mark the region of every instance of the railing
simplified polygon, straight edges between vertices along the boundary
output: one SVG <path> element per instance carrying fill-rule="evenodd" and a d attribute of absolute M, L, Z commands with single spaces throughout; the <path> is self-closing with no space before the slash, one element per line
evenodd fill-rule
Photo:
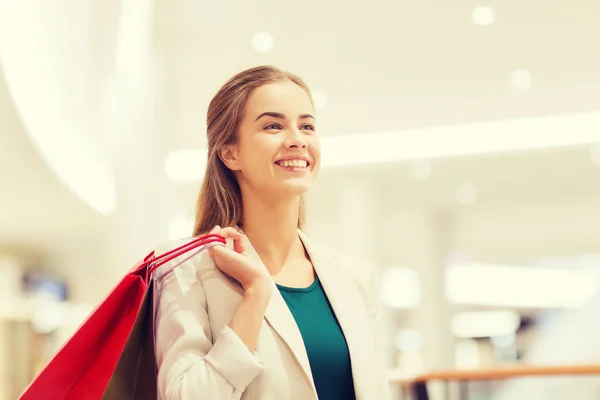
<path fill-rule="evenodd" d="M 428 384 L 434 382 L 441 382 L 446 384 L 447 392 L 446 397 L 450 398 L 451 396 L 448 389 L 450 382 L 457 382 L 459 386 L 458 396 L 461 400 L 466 398 L 465 388 L 469 381 L 481 381 L 504 380 L 513 378 L 530 377 L 571 376 L 590 376 L 595 375 L 600 377 L 600 365 L 576 365 L 548 366 L 518 365 L 517 366 L 501 367 L 488 369 L 466 370 L 445 370 L 435 371 L 412 377 L 396 378 L 392 378 L 390 382 L 392 386 L 401 387 L 403 395 L 402 399 L 430 400 L 428 389 Z"/>

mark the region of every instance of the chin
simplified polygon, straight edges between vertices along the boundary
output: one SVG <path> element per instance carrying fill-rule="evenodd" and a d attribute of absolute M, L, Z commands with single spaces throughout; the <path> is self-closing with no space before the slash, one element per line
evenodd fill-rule
<path fill-rule="evenodd" d="M 313 182 L 304 180 L 302 181 L 287 181 L 283 183 L 279 188 L 277 188 L 280 193 L 286 196 L 300 196 L 305 194 L 312 186 Z"/>

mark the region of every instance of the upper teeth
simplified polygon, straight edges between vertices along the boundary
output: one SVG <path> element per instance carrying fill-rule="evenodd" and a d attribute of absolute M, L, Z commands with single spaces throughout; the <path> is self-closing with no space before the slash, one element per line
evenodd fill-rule
<path fill-rule="evenodd" d="M 285 167 L 289 167 L 306 168 L 307 166 L 307 161 L 303 160 L 295 159 L 297 160 L 284 160 L 279 162 L 279 164 Z"/>

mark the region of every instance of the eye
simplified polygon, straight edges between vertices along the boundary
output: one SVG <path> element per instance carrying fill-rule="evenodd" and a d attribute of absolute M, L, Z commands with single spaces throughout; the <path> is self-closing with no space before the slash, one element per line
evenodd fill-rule
<path fill-rule="evenodd" d="M 263 129 L 268 130 L 282 130 L 282 128 L 280 124 L 276 123 L 272 123 L 268 125 Z"/>
<path fill-rule="evenodd" d="M 313 125 L 309 124 L 306 124 L 301 127 L 302 130 L 306 130 L 315 131 L 315 127 Z"/>

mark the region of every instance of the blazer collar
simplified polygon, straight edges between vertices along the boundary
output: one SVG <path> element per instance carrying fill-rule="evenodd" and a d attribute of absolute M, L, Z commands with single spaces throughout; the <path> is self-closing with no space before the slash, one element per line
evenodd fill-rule
<path fill-rule="evenodd" d="M 320 280 L 326 295 L 344 334 L 350 354 L 356 399 L 372 398 L 377 388 L 372 386 L 377 380 L 371 378 L 376 366 L 373 362 L 374 349 L 371 345 L 373 334 L 365 300 L 365 294 L 360 291 L 355 278 L 352 274 L 352 265 L 342 265 L 342 261 L 336 259 L 333 253 L 314 245 L 311 241 L 303 232 L 299 231 L 299 235 L 311 259 L 314 268 Z"/>
<path fill-rule="evenodd" d="M 349 275 L 342 273 L 340 266 L 336 265 L 333 256 L 312 243 L 306 234 L 298 229 L 298 234 L 310 258 L 316 273 L 320 280 L 327 297 L 342 329 L 348 346 L 351 359 L 356 398 L 364 398 L 370 390 L 368 381 L 364 381 L 365 377 L 369 375 L 364 373 L 365 369 L 372 372 L 374 365 L 368 364 L 372 350 L 363 344 L 371 338 L 370 322 L 366 317 L 366 313 L 358 311 L 365 308 L 363 297 L 357 288 L 356 284 Z M 316 393 L 309 361 L 301 334 L 293 316 L 274 282 L 273 283 L 273 292 L 265 313 L 265 319 L 288 346 L 304 373 L 306 379 Z M 245 245 L 249 256 L 253 257 L 264 266 L 248 238 L 244 235 Z"/>

